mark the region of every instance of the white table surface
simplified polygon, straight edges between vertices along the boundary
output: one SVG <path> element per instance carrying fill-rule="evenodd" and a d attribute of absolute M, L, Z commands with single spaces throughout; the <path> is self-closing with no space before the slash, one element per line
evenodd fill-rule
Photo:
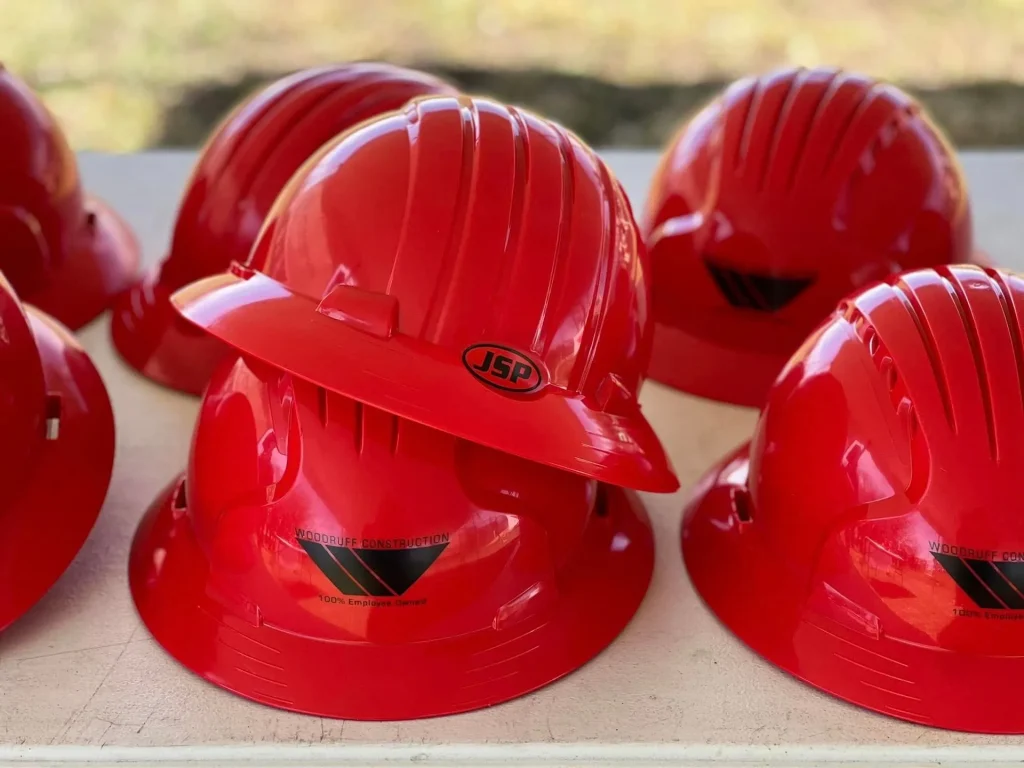
<path fill-rule="evenodd" d="M 674 495 L 644 496 L 658 535 L 657 566 L 648 596 L 631 625 L 613 645 L 588 666 L 537 693 L 497 707 L 454 717 L 395 723 L 335 721 L 284 712 L 251 703 L 208 684 L 176 664 L 150 637 L 134 613 L 126 578 L 127 553 L 135 525 L 155 494 L 184 465 L 197 402 L 149 383 L 122 365 L 109 344 L 106 316 L 80 333 L 109 387 L 118 424 L 118 450 L 109 497 L 90 539 L 61 580 L 31 612 L 0 636 L 0 762 L 182 764 L 204 759 L 217 764 L 368 765 L 390 762 L 436 766 L 502 764 L 516 757 L 528 765 L 872 764 L 1007 764 L 1024 760 L 1024 739 L 965 735 L 915 726 L 860 710 L 799 683 L 757 658 L 717 623 L 689 586 L 678 548 L 679 515 L 688 489 L 707 466 L 747 436 L 756 418 L 752 411 L 705 402 L 648 383 L 642 396 L 644 407 L 673 458 L 684 489 Z M 122 211 L 140 235 L 148 263 L 164 252 L 179 195 L 195 155 L 174 152 L 124 156 L 83 155 L 81 163 L 87 186 Z M 1024 153 L 984 153 L 963 157 L 974 195 L 978 243 L 1000 264 L 1024 268 L 1024 248 L 1016 242 L 1024 232 Z M 652 152 L 605 152 L 636 204 L 640 204 L 657 156 Z"/>

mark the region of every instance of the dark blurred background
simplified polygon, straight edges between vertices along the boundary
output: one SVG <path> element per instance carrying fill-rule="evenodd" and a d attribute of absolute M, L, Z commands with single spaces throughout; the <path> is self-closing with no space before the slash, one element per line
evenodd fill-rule
<path fill-rule="evenodd" d="M 154 146 L 197 146 L 232 104 L 258 85 L 290 71 L 324 63 L 360 59 L 384 60 L 437 72 L 465 88 L 543 111 L 599 146 L 658 146 L 676 123 L 727 81 L 742 74 L 787 65 L 836 65 L 889 79 L 919 95 L 960 146 L 1024 146 L 1024 0 L 395 0 L 0 0 L 0 47 L 5 65 L 33 85 L 62 121 L 75 149 L 131 151 Z"/>

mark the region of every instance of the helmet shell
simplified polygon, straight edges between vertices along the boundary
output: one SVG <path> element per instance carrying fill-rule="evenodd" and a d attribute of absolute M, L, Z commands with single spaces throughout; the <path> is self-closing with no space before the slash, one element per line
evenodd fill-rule
<path fill-rule="evenodd" d="M 168 303 L 169 295 L 190 282 L 225 271 L 233 261 L 245 262 L 272 204 L 290 177 L 331 138 L 367 120 L 398 108 L 417 96 L 455 92 L 451 86 L 423 72 L 368 61 L 304 70 L 275 81 L 238 105 L 220 124 L 203 149 L 182 197 L 167 257 L 126 295 L 113 314 L 112 339 L 126 361 L 145 375 L 170 387 L 194 394 L 200 394 L 216 362 L 227 352 L 222 345 L 178 319 Z"/>
<path fill-rule="evenodd" d="M 82 326 L 104 310 L 134 277 L 138 261 L 138 245 L 125 223 L 102 202 L 84 194 L 75 158 L 57 121 L 29 87 L 7 70 L 0 67 L 0 140 L 5 148 L 0 161 L 0 269 L 21 297 L 74 329 Z"/>
<path fill-rule="evenodd" d="M 141 616 L 158 641 L 186 666 L 212 682 L 265 704 L 326 716 L 359 719 L 403 719 L 467 711 L 521 695 L 574 670 L 606 646 L 627 623 L 641 601 L 653 568 L 653 541 L 646 516 L 627 492 L 464 441 L 327 391 L 273 367 L 240 359 L 217 368 L 200 408 L 188 472 L 156 501 L 135 535 L 130 570 L 132 589 Z"/>
<path fill-rule="evenodd" d="M 818 687 L 867 708 L 917 722 L 953 729 L 1018 734 L 1024 727 L 1020 714 L 976 680 L 1000 679 L 1010 691 L 1024 668 L 1019 652 L 1024 633 L 1024 529 L 1018 516 L 1018 476 L 1024 468 L 1024 447 L 1018 437 L 1024 426 L 1023 277 L 965 265 L 907 272 L 851 296 L 803 345 L 773 385 L 752 442 L 725 460 L 702 480 L 684 516 L 683 552 L 696 589 L 726 625 L 767 659 Z"/>
<path fill-rule="evenodd" d="M 762 405 L 766 391 L 787 358 L 844 295 L 898 271 L 972 260 L 972 227 L 966 182 L 950 145 L 917 102 L 897 88 L 859 75 L 827 69 L 793 69 L 738 81 L 693 118 L 669 144 L 653 181 L 644 216 L 644 234 L 653 256 L 655 313 L 659 331 L 650 376 L 696 394 L 746 405 Z"/>
<path fill-rule="evenodd" d="M 191 320 L 246 354 L 364 403 L 498 449 L 627 487 L 669 491 L 678 486 L 659 441 L 639 411 L 637 395 L 650 351 L 652 325 L 648 261 L 622 187 L 595 153 L 563 128 L 523 111 L 482 98 L 429 97 L 340 137 L 292 179 L 272 210 L 247 265 L 231 274 L 194 284 L 175 297 Z"/>
<path fill-rule="evenodd" d="M 0 631 L 34 605 L 64 572 L 83 545 L 102 507 L 111 475 L 114 452 L 114 421 L 108 397 L 99 373 L 65 327 L 35 308 L 23 306 L 4 276 L 0 274 L 0 435 L 0 482 L 5 490 L 0 501 Z M 45 557 L 40 557 L 40 541 L 45 544 Z"/>

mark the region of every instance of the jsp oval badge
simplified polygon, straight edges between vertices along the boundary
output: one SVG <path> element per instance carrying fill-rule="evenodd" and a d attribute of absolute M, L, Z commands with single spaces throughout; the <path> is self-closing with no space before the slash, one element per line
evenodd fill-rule
<path fill-rule="evenodd" d="M 465 367 L 475 378 L 490 387 L 511 393 L 524 394 L 537 390 L 544 382 L 539 366 L 524 354 L 514 349 L 500 345 L 488 343 L 481 343 L 466 348 L 462 357 Z"/>

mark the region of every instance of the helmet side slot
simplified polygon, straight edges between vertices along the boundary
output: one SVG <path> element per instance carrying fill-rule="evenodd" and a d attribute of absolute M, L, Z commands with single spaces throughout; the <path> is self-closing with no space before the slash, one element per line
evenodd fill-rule
<path fill-rule="evenodd" d="M 62 414 L 62 397 L 58 394 L 48 394 L 45 403 L 45 433 L 47 441 L 54 441 L 59 439 Z"/>

